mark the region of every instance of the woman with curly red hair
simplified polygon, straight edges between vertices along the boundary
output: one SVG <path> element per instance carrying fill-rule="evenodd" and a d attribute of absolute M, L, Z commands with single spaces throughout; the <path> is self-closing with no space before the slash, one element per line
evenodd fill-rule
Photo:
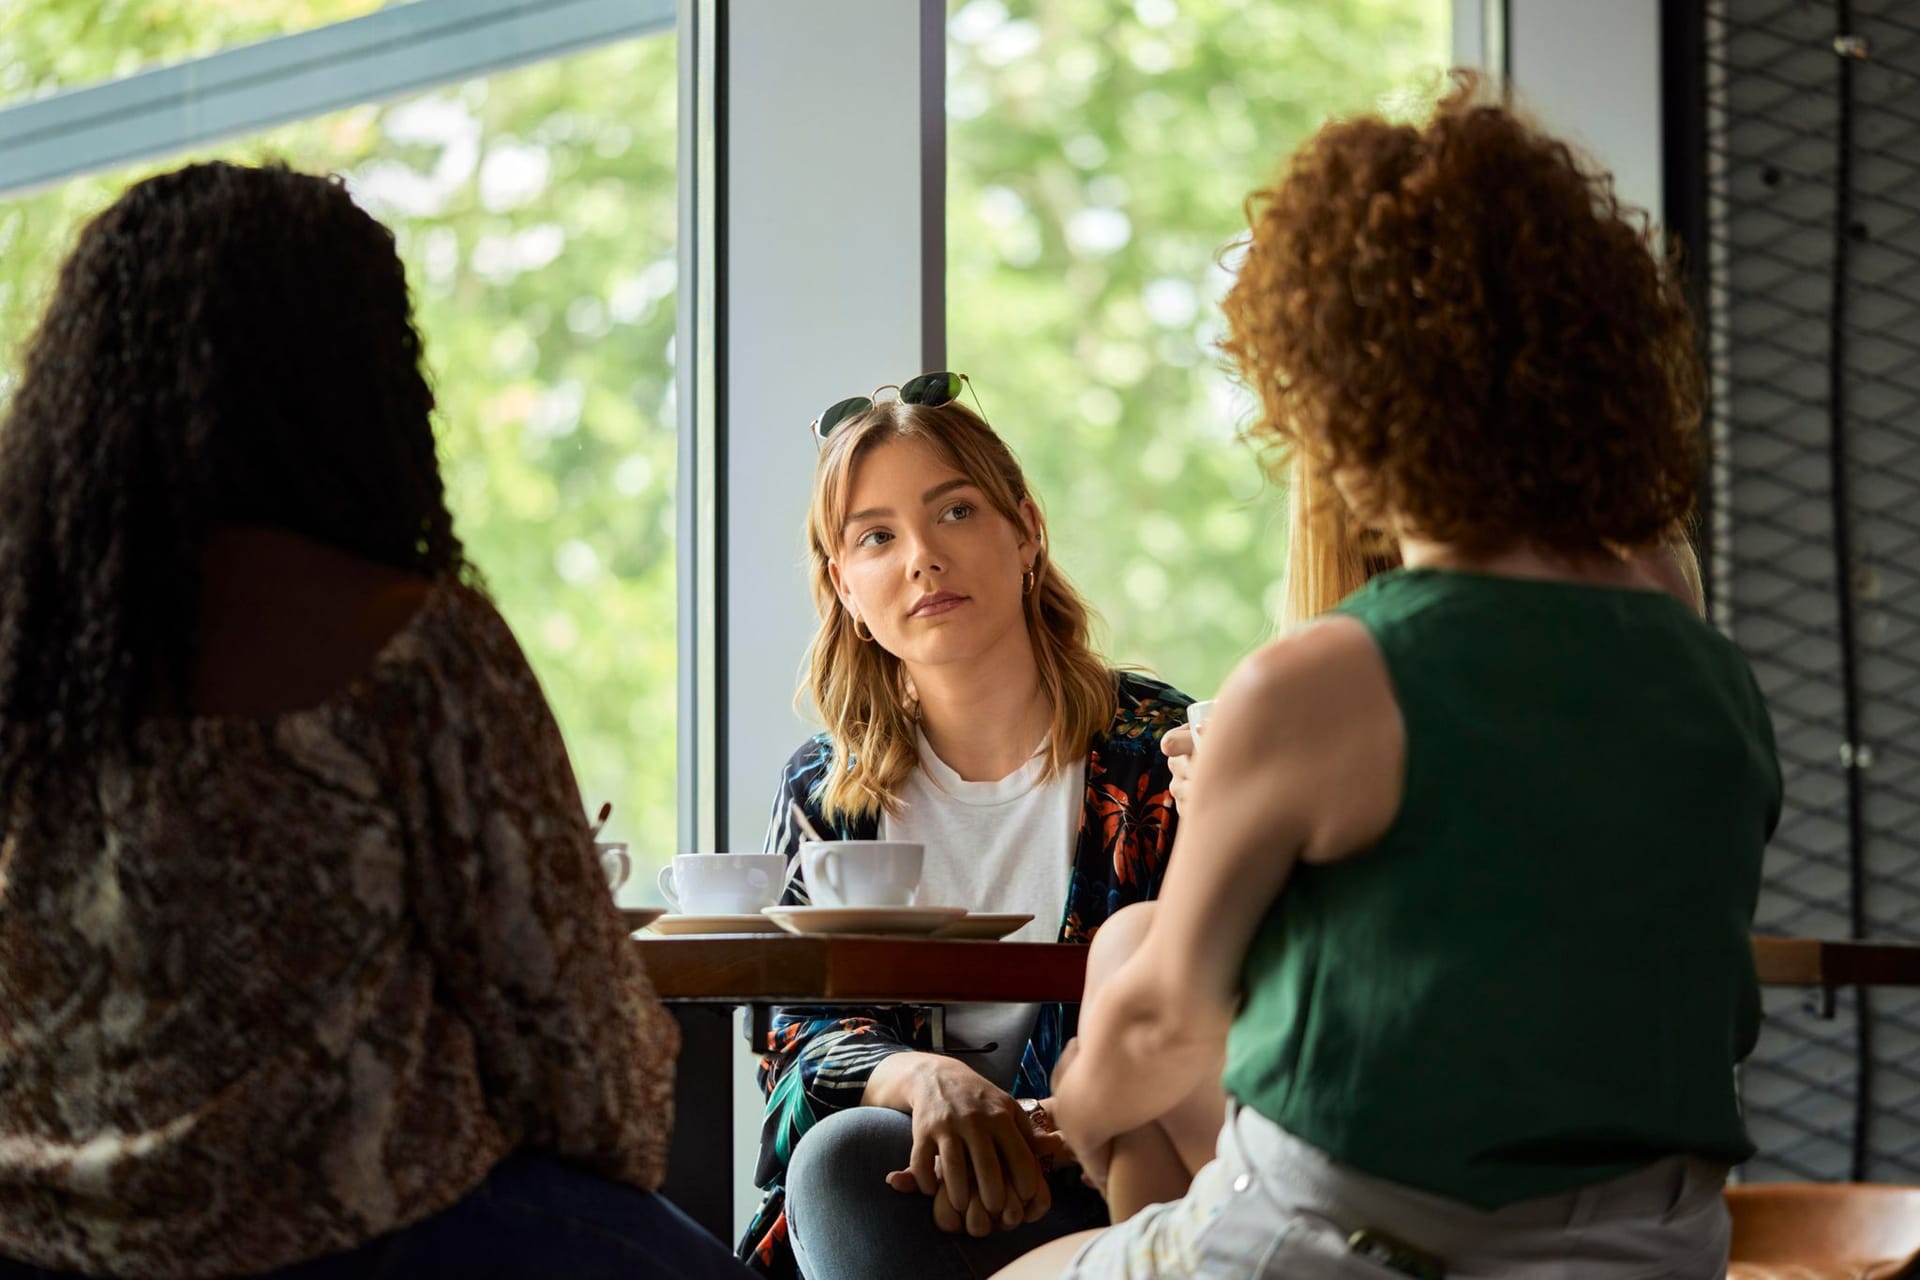
<path fill-rule="evenodd" d="M 1143 1180 L 1127 1163 L 1203 1161 L 1162 1118 L 1225 1083 L 1227 1118 L 1188 1192 L 1094 1237 L 1039 1249 L 1004 1275 L 1443 1276 L 1722 1276 L 1729 1236 L 1720 1190 L 1728 1166 L 1750 1155 L 1732 1072 L 1755 1042 L 1760 1004 L 1747 934 L 1781 786 L 1767 713 L 1744 659 L 1660 584 L 1658 548 L 1690 513 L 1700 458 L 1701 367 L 1679 288 L 1604 176 L 1505 109 L 1480 102 L 1468 80 L 1417 127 L 1370 116 L 1325 126 L 1249 206 L 1253 233 L 1227 308 L 1230 352 L 1264 406 L 1261 427 L 1300 459 L 1314 511 L 1390 538 L 1406 567 L 1380 574 L 1326 616 L 1258 650 L 1229 678 L 1195 760 L 1169 875 L 1135 952 L 1110 969 L 1084 1009 L 1079 1046 L 1055 1075 L 1057 1121 L 1093 1178 Z"/>

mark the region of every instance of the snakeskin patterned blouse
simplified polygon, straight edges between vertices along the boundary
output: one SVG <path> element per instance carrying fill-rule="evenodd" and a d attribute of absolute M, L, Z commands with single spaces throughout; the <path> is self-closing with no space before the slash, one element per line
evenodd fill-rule
<path fill-rule="evenodd" d="M 606 890 L 562 738 L 508 626 L 479 593 L 441 583 L 357 682 L 319 707 L 280 716 L 148 722 L 132 764 L 101 768 L 92 798 L 45 839 L 0 830 L 0 1255 L 55 1268 L 138 1277 L 216 1276 L 263 1270 L 355 1246 L 453 1204 L 513 1148 L 526 1144 L 648 1190 L 663 1178 L 677 1029 L 656 1000 Z"/>

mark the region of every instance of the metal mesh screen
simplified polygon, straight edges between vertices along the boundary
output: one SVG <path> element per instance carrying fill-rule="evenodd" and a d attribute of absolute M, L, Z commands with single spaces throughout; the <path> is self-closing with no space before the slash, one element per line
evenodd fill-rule
<path fill-rule="evenodd" d="M 1778 934 L 1920 940 L 1920 343 L 1920 7 L 1909 0 L 1715 0 L 1706 10 L 1708 273 L 1715 411 L 1713 582 L 1718 617 L 1748 654 L 1773 714 L 1786 786 L 1786 809 L 1769 857 L 1756 928 Z M 1865 1000 L 1843 992 L 1830 1016 L 1795 994 L 1770 991 L 1762 1043 L 1742 1077 L 1751 1129 L 1762 1152 L 1745 1170 L 1749 1178 L 1920 1180 L 1920 994 L 1881 989 Z"/>

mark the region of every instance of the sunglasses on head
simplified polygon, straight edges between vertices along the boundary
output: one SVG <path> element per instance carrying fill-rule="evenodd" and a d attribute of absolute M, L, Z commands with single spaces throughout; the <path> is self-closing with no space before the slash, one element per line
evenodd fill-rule
<path fill-rule="evenodd" d="M 971 385 L 967 374 L 944 371 L 936 371 L 922 374 L 896 386 L 891 383 L 876 389 L 871 396 L 857 396 L 841 400 L 831 405 L 812 422 L 811 429 L 817 441 L 823 444 L 838 427 L 872 409 L 883 391 L 891 389 L 897 391 L 897 398 L 904 403 L 928 407 L 936 407 L 947 404 L 958 398 L 963 385 Z"/>

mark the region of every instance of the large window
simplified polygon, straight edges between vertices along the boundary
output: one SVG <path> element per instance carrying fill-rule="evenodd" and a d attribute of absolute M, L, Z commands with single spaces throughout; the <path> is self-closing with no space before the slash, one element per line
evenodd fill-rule
<path fill-rule="evenodd" d="M 87 84 L 212 54 L 232 47 L 352 18 L 407 0 L 191 0 L 169 4 L 135 3 L 124 0 L 26 0 L 0 9 L 0 104 Z"/>
<path fill-rule="evenodd" d="M 1252 412 L 1218 365 L 1219 299 L 1230 278 L 1218 255 L 1243 228 L 1243 198 L 1276 173 L 1281 159 L 1330 113 L 1371 109 L 1386 95 L 1431 92 L 1450 57 L 1448 0 L 1349 0 L 1295 4 L 1256 0 L 964 0 L 949 11 L 949 362 L 975 376 L 988 416 L 1017 449 L 1048 513 L 1056 560 L 1107 619 L 1112 657 L 1146 664 L 1196 696 L 1211 695 L 1237 659 L 1270 631 L 1284 551 L 1283 503 L 1238 435 Z"/>
<path fill-rule="evenodd" d="M 675 416 L 676 52 L 671 34 L 631 39 L 379 104 L 364 105 L 127 169 L 88 175 L 0 205 L 0 331 L 15 345 L 37 319 L 56 267 L 80 224 L 136 179 L 195 158 L 279 159 L 302 169 L 342 172 L 360 202 L 394 229 L 410 278 L 438 402 L 442 462 L 458 532 L 524 647 L 560 720 L 588 806 L 613 802 L 609 836 L 633 841 L 636 895 L 652 892 L 651 866 L 676 852 Z M 167 6 L 35 5 L 12 11 L 0 27 L 0 62 L 8 98 L 93 82 L 153 61 L 174 61 L 271 32 L 276 22 L 308 27 L 378 8 L 367 0 L 204 1 Z M 18 362 L 12 349 L 0 363 L 0 399 Z"/>

